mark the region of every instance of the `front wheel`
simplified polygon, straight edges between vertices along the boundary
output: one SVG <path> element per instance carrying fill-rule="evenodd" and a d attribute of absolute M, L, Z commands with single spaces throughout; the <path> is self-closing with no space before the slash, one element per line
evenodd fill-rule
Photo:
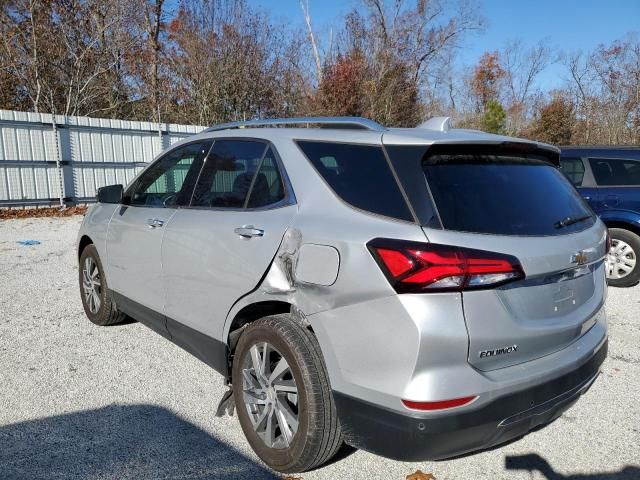
<path fill-rule="evenodd" d="M 263 318 L 249 325 L 240 337 L 233 360 L 232 381 L 234 396 L 240 423 L 246 437 L 252 448 L 265 463 L 275 470 L 283 473 L 302 472 L 320 466 L 333 457 L 342 444 L 342 436 L 326 370 L 317 341 L 313 333 L 290 318 L 287 313 Z"/>
<path fill-rule="evenodd" d="M 607 256 L 607 276 L 609 284 L 616 287 L 628 287 L 637 284 L 640 279 L 640 270 L 637 266 L 637 256 L 640 251 L 640 236 L 628 230 L 616 228 L 611 228 L 609 231 L 611 238 L 611 248 Z"/>
<path fill-rule="evenodd" d="M 79 284 L 82 303 L 86 314 L 90 321 L 97 325 L 103 326 L 112 325 L 123 322 L 127 316 L 119 311 L 108 287 L 102 264 L 97 251 L 94 245 L 90 244 L 84 248 L 81 254 L 79 262 Z"/>

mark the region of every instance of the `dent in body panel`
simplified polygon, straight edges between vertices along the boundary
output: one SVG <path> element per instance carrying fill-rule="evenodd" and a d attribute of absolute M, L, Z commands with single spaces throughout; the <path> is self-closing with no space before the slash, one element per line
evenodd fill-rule
<path fill-rule="evenodd" d="M 330 295 L 327 286 L 303 282 L 297 276 L 297 270 L 300 259 L 300 254 L 303 244 L 303 235 L 300 229 L 292 228 L 287 230 L 266 276 L 256 293 L 259 296 L 277 297 L 279 300 L 288 302 L 306 314 L 310 314 L 322 310 L 333 308 L 335 301 L 335 295 Z"/>
<path fill-rule="evenodd" d="M 317 245 L 313 243 L 305 243 L 302 231 L 297 228 L 290 228 L 285 232 L 283 239 L 264 279 L 257 289 L 251 294 L 245 297 L 233 307 L 232 311 L 227 319 L 224 335 L 228 334 L 227 330 L 234 313 L 238 311 L 242 306 L 260 301 L 277 300 L 289 303 L 305 315 L 308 315 L 359 301 L 347 295 L 336 295 L 336 291 L 331 288 L 338 278 L 339 272 L 339 259 L 340 255 L 337 248 L 326 245 Z M 328 265 L 323 265 L 330 270 L 313 275 L 309 272 L 318 267 L 317 258 L 309 255 L 306 246 L 320 247 L 333 250 L 335 260 Z M 301 270 L 301 261 L 311 263 Z M 331 277 L 331 283 L 326 283 L 327 277 Z M 303 272 L 302 279 L 298 273 Z"/>
<path fill-rule="evenodd" d="M 264 292 L 272 294 L 285 293 L 291 293 L 306 285 L 332 286 L 338 277 L 339 269 L 339 253 L 336 248 L 328 245 L 320 245 L 308 243 L 303 243 L 302 232 L 298 229 L 294 228 L 286 231 L 281 244 L 267 275 L 261 287 Z"/>
<path fill-rule="evenodd" d="M 300 248 L 302 244 L 302 232 L 298 229 L 293 228 L 287 230 L 284 235 L 283 239 L 266 276 L 260 288 L 261 291 L 268 294 L 288 294 L 296 291 L 295 271 L 297 264 Z"/>

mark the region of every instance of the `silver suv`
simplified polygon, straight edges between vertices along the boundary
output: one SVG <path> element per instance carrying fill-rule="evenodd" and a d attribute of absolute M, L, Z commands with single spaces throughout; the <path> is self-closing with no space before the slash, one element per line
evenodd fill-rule
<path fill-rule="evenodd" d="M 301 472 L 326 463 L 344 443 L 391 458 L 410 461 L 446 458 L 507 442 L 556 419 L 590 387 L 598 375 L 607 350 L 605 258 L 608 240 L 606 229 L 558 169 L 560 151 L 548 145 L 474 131 L 450 129 L 446 118 L 435 118 L 414 129 L 386 128 L 361 118 L 301 118 L 218 125 L 169 148 L 127 185 L 103 187 L 83 223 L 78 238 L 80 292 L 87 316 L 97 325 L 111 325 L 132 316 L 220 372 L 230 388 L 219 404 L 218 414 L 236 411 L 245 436 L 259 457 L 277 472 Z"/>

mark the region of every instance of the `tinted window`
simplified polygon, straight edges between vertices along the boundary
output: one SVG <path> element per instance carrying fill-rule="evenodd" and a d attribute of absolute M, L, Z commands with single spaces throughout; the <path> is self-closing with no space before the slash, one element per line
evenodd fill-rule
<path fill-rule="evenodd" d="M 281 201 L 285 196 L 284 186 L 272 151 L 270 148 L 265 155 L 262 161 L 255 177 L 247 205 L 250 208 L 255 208 L 267 206 Z"/>
<path fill-rule="evenodd" d="M 244 208 L 245 204 L 253 179 L 266 148 L 266 144 L 261 142 L 240 140 L 216 140 L 198 181 L 191 206 L 211 207 Z"/>
<path fill-rule="evenodd" d="M 640 161 L 635 160 L 615 159 L 606 159 L 590 158 L 589 160 L 593 174 L 597 184 L 603 186 L 628 185 L 632 185 L 636 186 L 640 185 Z"/>
<path fill-rule="evenodd" d="M 573 184 L 578 187 L 582 185 L 585 170 L 583 162 L 581 158 L 561 157 L 560 162 L 562 171 Z"/>
<path fill-rule="evenodd" d="M 466 155 L 450 156 L 443 155 L 423 161 L 423 168 L 444 228 L 452 230 L 501 235 L 557 235 L 578 231 L 592 225 L 595 220 L 592 213 L 576 191 L 558 169 L 542 161 L 504 156 Z M 587 218 L 564 226 L 560 223 L 569 218 L 576 219 Z"/>
<path fill-rule="evenodd" d="M 180 147 L 163 156 L 147 169 L 133 185 L 128 193 L 131 205 L 161 207 L 180 205 L 188 205 L 195 182 L 205 157 L 211 145 L 211 142 L 203 142 Z"/>
<path fill-rule="evenodd" d="M 297 143 L 315 168 L 339 197 L 355 207 L 378 214 L 409 221 L 414 221 L 381 148 L 373 146 L 319 142 L 301 141 Z"/>
<path fill-rule="evenodd" d="M 385 145 L 385 148 L 390 158 L 396 173 L 407 195 L 415 213 L 421 224 L 430 228 L 434 228 L 438 229 L 442 228 L 440 221 L 430 197 L 424 175 L 422 171 L 422 160 L 426 152 L 431 147 L 428 145 Z"/>

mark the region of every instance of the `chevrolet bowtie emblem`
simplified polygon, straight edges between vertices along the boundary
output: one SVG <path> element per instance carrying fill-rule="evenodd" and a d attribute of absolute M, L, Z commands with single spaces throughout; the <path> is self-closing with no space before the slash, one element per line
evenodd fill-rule
<path fill-rule="evenodd" d="M 582 265 L 586 264 L 588 260 L 588 256 L 586 252 L 584 251 L 579 251 L 572 256 L 571 261 L 571 262 L 576 264 L 578 265 Z"/>

